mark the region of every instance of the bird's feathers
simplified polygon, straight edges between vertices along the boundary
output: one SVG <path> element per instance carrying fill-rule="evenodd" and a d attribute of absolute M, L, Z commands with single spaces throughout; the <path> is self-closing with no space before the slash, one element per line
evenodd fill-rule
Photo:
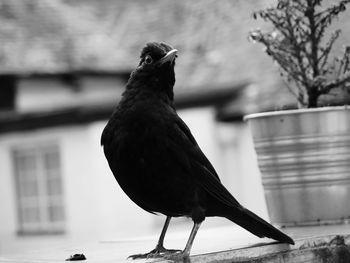
<path fill-rule="evenodd" d="M 142 49 L 140 57 L 142 61 L 142 59 L 148 54 L 151 54 L 154 59 L 157 60 L 158 60 L 164 56 L 165 54 L 173 49 L 172 47 L 164 43 L 160 42 L 161 43 L 155 42 L 149 42 L 151 43 L 147 43 L 145 47 Z"/>
<path fill-rule="evenodd" d="M 151 213 L 162 213 L 168 216 L 191 216 L 196 223 L 203 221 L 206 216 L 220 216 L 225 217 L 247 229 L 247 230 L 260 237 L 267 236 L 283 242 L 292 243 L 293 241 L 287 236 L 250 211 L 241 206 L 222 184 L 213 166 L 201 150 L 190 130 L 177 114 L 173 105 L 173 86 L 175 81 L 174 64 L 175 56 L 165 63 L 153 64 L 149 61 L 159 61 L 173 48 L 163 43 L 148 43 L 142 51 L 140 64 L 132 74 L 129 80 L 121 101 L 115 110 L 104 130 L 101 139 L 105 154 L 111 169 L 120 186 L 132 200 L 142 208 Z M 146 61 L 144 56 L 152 56 L 152 60 Z"/>
<path fill-rule="evenodd" d="M 233 210 L 230 214 L 225 217 L 239 225 L 258 237 L 265 237 L 274 239 L 283 243 L 294 244 L 294 241 L 288 236 L 255 214 L 249 210 L 241 206 L 237 207 L 234 212 Z"/>

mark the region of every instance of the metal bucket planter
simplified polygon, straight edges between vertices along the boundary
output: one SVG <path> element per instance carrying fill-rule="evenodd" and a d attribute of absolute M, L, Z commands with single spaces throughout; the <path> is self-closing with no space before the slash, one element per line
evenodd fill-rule
<path fill-rule="evenodd" d="M 313 109 L 281 111 L 265 113 L 252 114 L 245 117 L 251 129 L 255 148 L 258 158 L 258 162 L 261 173 L 268 210 L 271 222 L 284 226 L 333 223 L 338 223 L 350 220 L 350 107 L 326 107 Z"/>

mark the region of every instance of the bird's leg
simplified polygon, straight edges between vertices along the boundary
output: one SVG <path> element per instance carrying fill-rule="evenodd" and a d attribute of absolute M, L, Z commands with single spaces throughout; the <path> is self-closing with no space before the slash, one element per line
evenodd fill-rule
<path fill-rule="evenodd" d="M 172 217 L 168 216 L 167 217 L 165 222 L 161 233 L 157 244 L 155 248 L 149 252 L 144 254 L 137 254 L 129 256 L 128 258 L 136 259 L 143 258 L 151 258 L 162 257 L 165 255 L 175 253 L 180 251 L 182 250 L 168 249 L 164 248 L 164 241 L 165 235 L 169 225 L 171 218 Z"/>
<path fill-rule="evenodd" d="M 162 231 L 155 249 L 150 252 L 154 252 L 154 254 L 158 254 L 160 256 L 165 255 L 163 254 L 173 253 L 181 251 L 182 250 L 172 249 L 168 249 L 164 248 L 164 241 L 165 235 L 167 231 L 171 218 L 170 216 L 167 216 L 166 220 L 163 227 Z"/>
<path fill-rule="evenodd" d="M 186 262 L 186 259 L 188 259 L 190 254 L 190 251 L 192 247 L 194 239 L 197 233 L 199 228 L 200 228 L 201 222 L 199 223 L 194 223 L 192 230 L 186 245 L 183 251 L 172 253 L 174 254 L 165 255 L 164 258 L 167 259 L 177 261 L 182 261 Z"/>

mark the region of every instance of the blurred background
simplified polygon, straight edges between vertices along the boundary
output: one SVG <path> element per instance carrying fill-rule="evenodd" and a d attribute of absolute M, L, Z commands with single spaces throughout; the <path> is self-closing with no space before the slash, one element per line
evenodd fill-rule
<path fill-rule="evenodd" d="M 113 108 L 118 102 L 130 73 L 137 65 L 141 48 L 149 41 L 164 41 L 179 50 L 176 69 L 175 99 L 179 114 L 189 126 L 201 147 L 218 172 L 223 183 L 242 204 L 268 220 L 266 206 L 255 156 L 248 128 L 242 117 L 248 113 L 274 109 L 295 107 L 295 101 L 285 88 L 275 65 L 264 53 L 261 46 L 255 45 L 248 40 L 248 32 L 256 27 L 265 28 L 263 22 L 252 19 L 252 12 L 269 6 L 273 1 L 238 0 L 234 1 L 196 0 L 98 0 L 0 0 L 0 255 L 12 254 L 45 246 L 77 241 L 98 240 L 119 240 L 159 233 L 165 217 L 151 215 L 137 207 L 120 189 L 108 167 L 100 143 L 100 136 Z M 169 227 L 176 230 L 184 228 L 190 229 L 192 224 L 189 219 L 175 219 Z M 232 224 L 223 219 L 209 218 L 202 227 Z M 337 23 L 349 23 L 347 16 Z"/>

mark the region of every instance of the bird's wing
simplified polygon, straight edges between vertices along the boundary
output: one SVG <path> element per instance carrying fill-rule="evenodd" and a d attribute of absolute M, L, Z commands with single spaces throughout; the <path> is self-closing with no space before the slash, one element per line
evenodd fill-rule
<path fill-rule="evenodd" d="M 179 143 L 186 145 L 187 148 L 191 154 L 192 157 L 195 157 L 196 161 L 199 163 L 209 171 L 216 179 L 220 181 L 220 179 L 217 173 L 212 165 L 200 148 L 194 137 L 191 132 L 187 125 L 183 122 L 181 118 L 178 117 L 176 122 L 175 125 L 175 129 L 176 135 L 180 137 L 183 141 Z"/>
<path fill-rule="evenodd" d="M 173 151 L 174 156 L 180 163 L 184 163 L 187 168 L 197 179 L 198 184 L 209 194 L 226 205 L 235 207 L 240 204 L 221 183 L 217 174 L 213 166 L 201 150 L 186 124 L 178 117 L 178 118 L 169 134 L 170 138 L 176 146 L 177 150 Z"/>
<path fill-rule="evenodd" d="M 200 164 L 200 163 L 197 162 L 193 164 L 195 174 L 200 174 L 200 177 L 198 181 L 199 185 L 209 194 L 216 199 L 230 207 L 235 207 L 240 206 L 239 202 L 234 198 L 226 188 L 222 185 L 220 181 L 216 180 L 215 178 L 207 168 Z"/>

